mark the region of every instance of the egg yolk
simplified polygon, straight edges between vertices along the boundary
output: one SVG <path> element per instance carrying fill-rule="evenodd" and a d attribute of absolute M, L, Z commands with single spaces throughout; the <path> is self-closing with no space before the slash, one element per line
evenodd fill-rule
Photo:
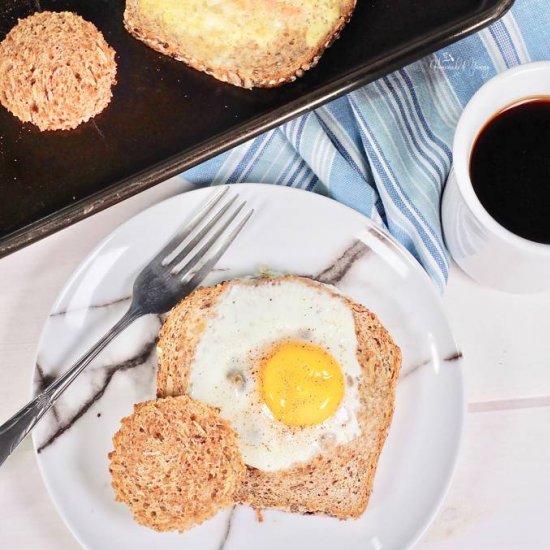
<path fill-rule="evenodd" d="M 310 342 L 288 341 L 276 344 L 262 362 L 260 374 L 262 398 L 276 419 L 289 426 L 303 427 L 320 424 L 333 415 L 339 407 L 344 395 L 344 379 L 342 371 L 338 363 L 328 352 Z"/>

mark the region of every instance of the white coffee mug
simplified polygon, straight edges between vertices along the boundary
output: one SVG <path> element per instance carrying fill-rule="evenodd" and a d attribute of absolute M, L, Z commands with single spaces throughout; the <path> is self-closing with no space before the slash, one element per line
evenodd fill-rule
<path fill-rule="evenodd" d="M 480 132 L 491 118 L 503 109 L 526 98 L 546 96 L 550 97 L 550 61 L 532 63 L 516 67 L 500 74 L 488 82 L 475 94 L 466 107 L 458 123 L 453 144 L 453 166 L 443 195 L 441 216 L 445 240 L 452 257 L 463 270 L 479 283 L 501 290 L 520 293 L 530 293 L 550 289 L 550 245 L 530 241 L 511 232 L 497 222 L 485 209 L 474 192 L 470 177 L 470 158 L 473 146 Z"/>

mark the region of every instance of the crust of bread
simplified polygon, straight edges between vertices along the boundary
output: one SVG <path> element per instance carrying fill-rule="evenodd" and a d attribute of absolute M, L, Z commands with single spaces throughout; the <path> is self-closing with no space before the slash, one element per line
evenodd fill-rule
<path fill-rule="evenodd" d="M 294 81 L 316 65 L 324 52 L 339 37 L 342 30 L 349 21 L 355 9 L 356 0 L 344 0 L 340 15 L 331 29 L 317 45 L 308 49 L 306 53 L 295 57 L 290 57 L 286 63 L 277 70 L 259 65 L 252 69 L 237 66 L 227 67 L 214 67 L 205 60 L 197 59 L 184 50 L 172 44 L 169 37 L 163 34 L 162 28 L 141 17 L 139 11 L 136 0 L 127 0 L 124 16 L 124 24 L 129 33 L 155 50 L 185 63 L 192 68 L 206 73 L 221 81 L 249 89 L 256 87 L 263 88 L 273 88 Z M 293 51 L 289 44 L 277 44 L 278 51 Z"/>
<path fill-rule="evenodd" d="M 119 430 L 113 437 L 114 449 L 109 455 L 112 484 L 117 500 L 129 506 L 136 521 L 142 525 L 161 531 L 177 530 L 181 532 L 212 517 L 221 509 L 234 503 L 234 494 L 245 474 L 245 469 L 237 443 L 237 436 L 228 423 L 222 419 L 216 409 L 185 396 L 143 402 L 135 405 L 133 414 L 123 419 Z"/>
<path fill-rule="evenodd" d="M 272 508 L 309 514 L 324 514 L 343 519 L 359 517 L 367 506 L 377 465 L 393 416 L 396 386 L 401 366 L 401 353 L 399 348 L 374 314 L 364 307 L 343 296 L 325 285 L 303 277 L 287 276 L 283 277 L 228 281 L 214 287 L 198 289 L 173 309 L 161 330 L 158 345 L 158 357 L 157 392 L 159 396 L 184 394 L 186 390 L 189 369 L 192 363 L 195 349 L 209 316 L 214 314 L 216 300 L 231 284 L 276 284 L 283 279 L 297 281 L 307 285 L 315 285 L 346 303 L 354 315 L 358 346 L 357 357 L 362 369 L 362 377 L 359 388 L 361 408 L 358 418 L 362 434 L 348 444 L 329 447 L 310 461 L 281 471 L 267 472 L 247 466 L 245 479 L 236 493 L 236 499 L 257 509 Z"/>
<path fill-rule="evenodd" d="M 225 284 L 212 287 L 206 287 L 194 292 L 174 307 L 166 319 L 161 329 L 156 350 L 159 367 L 157 371 L 157 396 L 162 397 L 182 395 L 186 393 L 189 370 L 180 366 L 192 364 L 195 350 L 202 333 L 206 327 L 206 321 L 214 312 L 214 305 L 218 297 L 225 289 Z M 185 333 L 183 338 L 181 332 Z"/>
<path fill-rule="evenodd" d="M 50 12 L 46 11 L 34 14 L 22 20 L 10 31 L 0 45 L 0 103 L 22 121 L 34 123 L 41 130 L 64 130 L 73 129 L 105 109 L 112 98 L 112 87 L 116 82 L 115 52 L 107 43 L 101 33 L 93 24 L 70 12 Z"/>

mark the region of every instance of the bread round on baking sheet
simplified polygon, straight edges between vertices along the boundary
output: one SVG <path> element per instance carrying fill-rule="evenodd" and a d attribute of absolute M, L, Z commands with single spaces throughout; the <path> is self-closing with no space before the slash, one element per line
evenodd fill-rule
<path fill-rule="evenodd" d="M 112 484 L 117 500 L 128 505 L 138 523 L 159 531 L 177 530 L 181 532 L 212 517 L 221 509 L 234 503 L 233 496 L 243 480 L 245 469 L 237 444 L 236 434 L 227 422 L 220 417 L 216 409 L 185 396 L 148 401 L 135 405 L 133 414 L 123 419 L 119 430 L 113 438 L 114 449 L 109 455 Z"/>
<path fill-rule="evenodd" d="M 0 103 L 23 122 L 31 122 L 41 130 L 71 130 L 104 110 L 111 100 L 116 74 L 115 51 L 108 45 L 100 31 L 91 23 L 70 12 L 51 12 L 46 11 L 36 13 L 19 21 L 0 44 Z"/>

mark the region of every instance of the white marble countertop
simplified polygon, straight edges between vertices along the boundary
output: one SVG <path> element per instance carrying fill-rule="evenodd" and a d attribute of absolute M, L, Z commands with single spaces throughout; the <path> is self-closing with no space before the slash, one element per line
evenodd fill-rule
<path fill-rule="evenodd" d="M 531 296 L 508 295 L 478 286 L 454 267 L 444 302 L 456 337 L 464 353 L 468 403 L 468 414 L 465 438 L 456 474 L 447 498 L 437 518 L 417 547 L 422 550 L 487 549 L 511 550 L 548 548 L 550 537 L 550 390 L 550 292 Z M 34 356 L 40 333 L 50 308 L 69 275 L 95 244 L 126 219 L 148 206 L 183 189 L 182 182 L 171 180 L 8 257 L 0 260 L 0 347 L 2 383 L 0 387 L 0 421 L 6 418 L 29 399 Z M 0 469 L 0 548 L 76 549 L 78 545 L 55 512 L 40 477 L 29 438 Z"/>

